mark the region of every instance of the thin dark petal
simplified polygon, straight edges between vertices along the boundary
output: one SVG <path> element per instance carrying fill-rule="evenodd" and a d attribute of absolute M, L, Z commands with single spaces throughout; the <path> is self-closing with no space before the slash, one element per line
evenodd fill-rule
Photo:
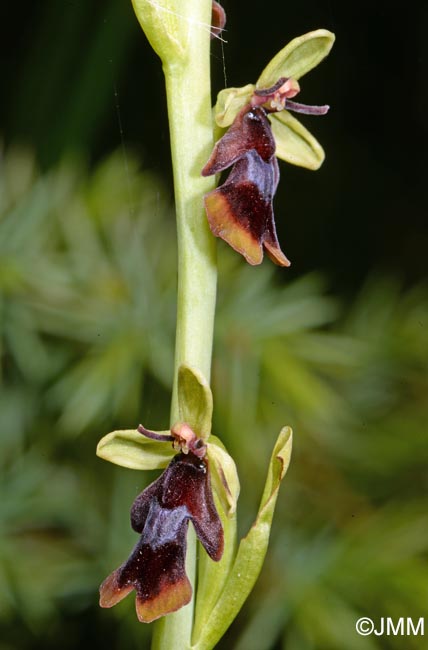
<path fill-rule="evenodd" d="M 285 103 L 285 107 L 287 110 L 303 114 L 314 115 L 324 115 L 328 113 L 330 106 L 328 105 L 308 105 L 296 102 L 286 99 Z"/>
<path fill-rule="evenodd" d="M 202 171 L 203 176 L 215 174 L 227 168 L 236 162 L 250 150 L 255 150 L 265 162 L 269 162 L 275 154 L 275 143 L 269 121 L 263 108 L 253 108 L 249 105 L 242 109 L 227 132 L 216 144 L 210 158 Z"/>
<path fill-rule="evenodd" d="M 225 26 L 226 22 L 226 14 L 224 9 L 217 1 L 213 0 L 212 5 L 211 31 L 211 38 L 217 38 L 223 30 Z"/>
<path fill-rule="evenodd" d="M 274 95 L 275 92 L 279 90 L 288 79 L 287 77 L 281 77 L 274 85 L 268 88 L 257 89 L 257 87 L 254 91 L 254 94 L 261 97 L 268 97 L 272 95 Z"/>
<path fill-rule="evenodd" d="M 137 428 L 138 432 L 148 438 L 161 442 L 174 442 L 174 437 L 169 434 L 159 434 L 158 432 L 146 429 L 141 423 Z"/>
<path fill-rule="evenodd" d="M 260 89 L 256 89 L 253 94 L 251 101 L 252 106 L 263 106 L 263 107 L 267 113 L 282 111 L 289 98 L 293 97 L 300 92 L 300 87 L 298 81 L 289 77 L 281 77 L 274 85 L 269 88 Z"/>

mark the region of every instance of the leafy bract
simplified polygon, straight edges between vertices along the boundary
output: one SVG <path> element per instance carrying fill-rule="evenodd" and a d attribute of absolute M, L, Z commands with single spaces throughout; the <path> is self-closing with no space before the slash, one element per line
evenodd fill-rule
<path fill-rule="evenodd" d="M 281 431 L 273 451 L 270 462 L 264 490 L 257 518 L 246 537 L 241 540 L 234 562 L 230 568 L 222 591 L 215 605 L 207 615 L 205 622 L 198 637 L 194 639 L 192 650 L 211 650 L 221 638 L 238 613 L 252 589 L 259 574 L 266 554 L 269 538 L 271 525 L 280 484 L 289 466 L 292 443 L 292 430 L 288 427 L 284 427 Z"/>
<path fill-rule="evenodd" d="M 236 507 L 240 489 L 239 479 L 235 462 L 219 439 L 215 436 L 211 436 L 209 440 L 207 452 L 208 458 L 210 465 L 211 480 L 213 485 L 213 488 L 221 502 L 222 508 L 229 518 L 236 512 Z"/>
<path fill-rule="evenodd" d="M 188 0 L 184 3 L 179 0 L 131 0 L 137 18 L 151 45 L 154 50 L 165 64 L 172 63 L 176 65 L 185 65 L 187 52 L 192 41 L 196 38 L 195 33 L 198 29 L 204 37 L 211 20 L 211 3 L 194 0 Z"/>
<path fill-rule="evenodd" d="M 196 435 L 206 440 L 210 436 L 213 405 L 212 395 L 211 390 L 207 381 L 199 370 L 186 365 L 180 365 L 178 373 L 178 402 L 180 421 L 187 423 Z"/>
<path fill-rule="evenodd" d="M 205 554 L 201 554 L 199 558 L 198 583 L 193 638 L 197 639 L 201 634 L 210 615 L 223 589 L 235 558 L 237 541 L 237 525 L 236 508 L 239 491 L 239 481 L 235 463 L 219 439 L 212 435 L 208 444 L 207 454 L 215 503 L 222 523 L 224 538 L 224 551 L 221 560 L 215 563 Z"/>

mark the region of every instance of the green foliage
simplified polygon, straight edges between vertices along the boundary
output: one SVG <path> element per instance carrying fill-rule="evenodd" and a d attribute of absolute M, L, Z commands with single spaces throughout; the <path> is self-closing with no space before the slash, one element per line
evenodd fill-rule
<path fill-rule="evenodd" d="M 171 387 L 175 309 L 175 228 L 165 188 L 128 153 L 128 170 L 117 153 L 89 173 L 80 161 L 66 161 L 47 174 L 39 175 L 29 151 L 14 149 L 4 156 L 0 185 L 0 326 L 2 389 L 0 396 L 0 527 L 0 619 L 2 648 L 79 647 L 90 627 L 98 643 L 125 650 L 143 647 L 151 631 L 135 621 L 131 605 L 124 603 L 106 617 L 97 607 L 97 585 L 129 552 L 136 538 L 129 525 L 129 508 L 134 497 L 155 475 L 116 468 L 94 456 L 99 437 L 121 425 L 133 430 L 139 422 L 165 428 Z M 286 422 L 294 428 L 294 460 L 278 500 L 269 556 L 254 593 L 219 648 L 267 650 L 343 649 L 344 637 L 349 648 L 400 648 L 401 637 L 356 637 L 353 624 L 361 616 L 423 616 L 427 593 L 428 520 L 424 495 L 428 457 L 426 399 L 428 389 L 427 354 L 428 301 L 426 287 L 402 288 L 398 280 L 373 277 L 348 309 L 326 294 L 325 283 L 316 274 L 291 282 L 268 264 L 251 269 L 219 245 L 221 267 L 213 373 L 214 433 L 222 438 L 229 452 L 237 459 L 241 483 L 239 526 L 245 532 L 255 516 L 275 432 Z M 407 647 L 423 649 L 423 637 L 414 637 Z"/>
<path fill-rule="evenodd" d="M 194 627 L 198 630 L 198 612 L 201 616 L 200 634 L 194 639 L 195 650 L 209 650 L 216 646 L 238 613 L 253 588 L 262 568 L 268 545 L 274 511 L 281 482 L 287 471 L 290 462 L 292 443 L 292 433 L 290 427 L 284 427 L 280 434 L 273 450 L 269 465 L 266 482 L 257 516 L 247 535 L 240 541 L 236 556 L 224 576 L 224 585 L 218 599 L 209 605 L 202 600 L 201 612 L 197 610 Z"/>

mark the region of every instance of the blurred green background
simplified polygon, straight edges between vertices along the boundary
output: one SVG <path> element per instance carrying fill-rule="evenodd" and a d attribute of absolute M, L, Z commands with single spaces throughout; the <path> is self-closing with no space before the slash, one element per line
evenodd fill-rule
<path fill-rule="evenodd" d="M 214 41 L 212 58 L 215 89 L 252 83 L 270 57 L 292 37 L 321 26 L 336 32 L 338 41 L 328 60 L 304 79 L 301 101 L 332 104 L 328 117 L 304 119 L 327 150 L 326 163 L 316 174 L 284 165 L 275 207 L 281 244 L 294 265 L 284 272 L 268 262 L 253 269 L 219 243 L 220 280 L 213 369 L 215 429 L 236 459 L 241 477 L 240 524 L 243 535 L 254 517 L 271 448 L 281 425 L 292 424 L 295 434 L 294 458 L 279 498 L 269 556 L 253 595 L 219 647 L 225 650 L 375 650 L 379 648 L 425 648 L 423 637 L 357 636 L 354 624 L 359 617 L 428 617 L 427 406 L 428 315 L 426 201 L 427 5 L 415 3 L 395 13 L 388 3 L 345 3 L 309 0 L 303 5 L 223 1 L 229 18 L 225 45 Z M 150 628 L 135 621 L 132 598 L 112 610 L 99 610 L 97 588 L 102 579 L 127 556 L 136 539 L 128 523 L 131 501 L 154 476 L 114 467 L 94 456 L 98 439 L 113 428 L 132 428 L 141 421 L 152 428 L 164 428 L 168 421 L 175 320 L 176 251 L 167 123 L 161 69 L 125 0 L 47 0 L 2 5 L 0 136 L 0 338 L 2 365 L 0 403 L 0 650 L 77 649 L 81 645 L 126 650 L 149 648 Z"/>

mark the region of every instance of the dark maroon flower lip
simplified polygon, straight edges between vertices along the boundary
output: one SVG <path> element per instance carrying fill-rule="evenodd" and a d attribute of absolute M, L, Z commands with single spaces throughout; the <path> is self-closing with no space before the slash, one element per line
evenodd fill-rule
<path fill-rule="evenodd" d="M 279 170 L 275 154 L 275 143 L 265 109 L 261 106 L 253 106 L 249 103 L 240 112 L 228 131 L 217 143 L 210 158 L 201 173 L 205 176 L 218 173 L 233 165 L 231 172 L 225 183 L 206 195 L 204 199 L 207 216 L 213 234 L 223 239 L 245 258 L 252 265 L 260 264 L 263 258 L 263 248 L 276 264 L 289 267 L 290 263 L 281 249 L 277 237 L 272 202 L 279 180 Z"/>
<path fill-rule="evenodd" d="M 223 552 L 224 540 L 222 525 L 214 503 L 210 481 L 208 461 L 205 457 L 207 446 L 196 437 L 192 438 L 182 424 L 180 430 L 184 441 L 187 435 L 188 441 L 180 443 L 188 449 L 176 455 L 160 477 L 141 493 L 135 500 L 131 510 L 131 526 L 141 536 L 127 561 L 106 578 L 100 588 L 100 606 L 110 607 L 121 601 L 131 590 L 136 590 L 136 611 L 140 622 L 150 622 L 164 615 L 177 610 L 189 602 L 192 594 L 192 588 L 185 572 L 186 538 L 189 520 L 193 525 L 197 536 L 209 556 L 216 561 L 220 560 Z M 144 435 L 154 438 L 153 434 L 140 425 Z M 196 450 L 196 455 L 188 448 L 188 444 Z M 164 442 L 169 436 L 158 435 Z M 176 434 L 169 437 L 173 440 L 178 439 Z"/>
<path fill-rule="evenodd" d="M 236 162 L 251 150 L 255 150 L 264 161 L 268 162 L 274 157 L 275 149 L 275 143 L 268 118 L 265 111 L 262 107 L 253 107 L 249 104 L 240 111 L 228 131 L 216 144 L 208 161 L 202 170 L 202 175 L 207 176 L 221 172 Z"/>
<path fill-rule="evenodd" d="M 232 167 L 230 174 L 224 183 L 204 197 L 205 210 L 212 233 L 225 241 L 238 252 L 243 255 L 248 263 L 255 265 L 262 263 L 264 249 L 273 262 L 281 266 L 290 266 L 290 262 L 282 251 L 277 236 L 273 208 L 273 199 L 279 180 L 279 170 L 275 154 L 276 147 L 268 114 L 281 111 L 285 108 L 297 112 L 318 115 L 326 114 L 329 106 L 311 106 L 294 102 L 290 98 L 295 96 L 300 90 L 298 82 L 292 78 L 282 77 L 270 88 L 255 89 L 249 103 L 241 109 L 227 132 L 216 144 L 208 161 L 202 170 L 202 176 L 214 175 Z"/>

